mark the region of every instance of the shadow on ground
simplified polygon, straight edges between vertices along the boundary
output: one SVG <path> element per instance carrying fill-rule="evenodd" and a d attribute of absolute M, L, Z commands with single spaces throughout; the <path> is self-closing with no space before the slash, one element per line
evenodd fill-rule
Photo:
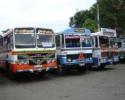
<path fill-rule="evenodd" d="M 101 70 L 101 72 L 105 71 L 116 70 L 116 68 L 112 67 L 105 67 L 104 69 L 92 68 L 89 69 L 89 71 L 95 71 L 100 72 Z"/>
<path fill-rule="evenodd" d="M 117 68 L 111 67 L 107 67 L 102 70 L 98 70 L 97 68 L 92 68 L 85 72 L 77 72 L 76 70 L 72 71 L 64 72 L 59 72 L 53 73 L 53 72 L 45 74 L 37 74 L 39 73 L 35 74 L 31 74 L 27 73 L 19 74 L 13 79 L 9 79 L 3 71 L 0 71 L 0 85 L 4 85 L 10 83 L 25 83 L 23 84 L 28 83 L 30 83 L 44 81 L 42 82 L 47 81 L 51 81 L 57 78 L 65 77 L 65 78 L 77 76 L 86 75 L 91 73 L 91 71 L 94 72 L 102 72 L 107 71 L 114 70 Z"/>

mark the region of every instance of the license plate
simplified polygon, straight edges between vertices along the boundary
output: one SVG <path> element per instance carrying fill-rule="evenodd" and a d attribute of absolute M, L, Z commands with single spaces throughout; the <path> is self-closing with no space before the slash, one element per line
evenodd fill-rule
<path fill-rule="evenodd" d="M 86 64 L 82 63 L 84 64 L 79 64 L 79 66 L 84 66 Z"/>
<path fill-rule="evenodd" d="M 42 65 L 35 65 L 34 68 L 42 68 Z"/>

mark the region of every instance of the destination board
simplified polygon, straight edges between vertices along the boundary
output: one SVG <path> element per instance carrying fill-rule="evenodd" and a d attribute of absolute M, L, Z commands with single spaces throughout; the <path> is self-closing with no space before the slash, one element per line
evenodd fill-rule
<path fill-rule="evenodd" d="M 38 28 L 36 29 L 36 33 L 41 34 L 53 34 L 53 30 L 50 29 Z"/>
<path fill-rule="evenodd" d="M 65 38 L 68 39 L 79 39 L 81 37 L 78 35 L 65 35 Z"/>
<path fill-rule="evenodd" d="M 103 35 L 112 37 L 116 37 L 116 30 L 114 29 L 102 28 L 101 29 L 101 33 L 102 31 Z"/>
<path fill-rule="evenodd" d="M 34 28 L 15 28 L 14 31 L 16 33 L 34 33 L 35 32 Z"/>

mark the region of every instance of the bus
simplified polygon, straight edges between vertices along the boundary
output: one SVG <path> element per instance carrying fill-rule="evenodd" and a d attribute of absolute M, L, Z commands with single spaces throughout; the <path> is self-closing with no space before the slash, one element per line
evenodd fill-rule
<path fill-rule="evenodd" d="M 119 60 L 120 62 L 124 62 L 125 60 L 125 38 L 118 38 L 118 43 L 119 55 Z"/>
<path fill-rule="evenodd" d="M 55 52 L 56 52 L 55 39 L 54 33 L 52 29 L 41 28 L 27 27 L 16 27 L 16 28 L 4 30 L 2 34 L 1 32 L 0 39 L 0 68 L 3 68 L 7 73 L 9 77 L 13 77 L 16 76 L 17 73 L 25 72 L 38 73 L 42 73 L 47 71 L 51 69 L 56 69 L 57 67 Z"/>
<path fill-rule="evenodd" d="M 116 31 L 112 29 L 103 28 L 102 27 L 100 32 L 96 32 L 91 34 L 92 37 L 94 42 L 93 53 L 93 61 L 94 67 L 97 67 L 98 69 L 102 69 L 106 66 L 104 65 L 111 64 L 117 62 L 118 62 L 118 49 L 116 39 L 117 38 L 116 35 Z"/>
<path fill-rule="evenodd" d="M 85 72 L 87 68 L 87 66 L 85 66 L 89 63 L 92 63 L 92 42 L 90 37 L 84 35 L 83 32 L 77 30 L 82 30 L 77 28 L 75 29 L 70 29 L 73 31 L 66 31 L 62 33 L 56 35 L 56 39 L 57 55 L 57 61 L 59 68 L 60 69 L 65 71 L 69 71 L 70 70 L 75 69 L 79 72 Z"/>
<path fill-rule="evenodd" d="M 119 55 L 118 42 L 118 38 L 116 37 L 111 37 L 110 40 L 110 50 L 109 55 L 111 59 L 111 63 L 114 64 L 120 63 L 119 62 Z"/>

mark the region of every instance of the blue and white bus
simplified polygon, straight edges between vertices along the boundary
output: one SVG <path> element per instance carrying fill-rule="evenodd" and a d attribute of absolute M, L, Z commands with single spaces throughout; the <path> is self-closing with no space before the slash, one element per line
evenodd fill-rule
<path fill-rule="evenodd" d="M 78 29 L 72 29 L 72 31 L 67 31 L 60 33 L 62 34 L 57 34 L 56 37 L 57 56 L 57 60 L 59 67 L 59 69 L 66 70 L 77 69 L 79 71 L 86 71 L 86 67 L 87 63 L 91 63 L 93 62 L 92 59 L 92 39 L 89 37 L 84 35 L 83 32 L 84 29 L 80 29 L 76 28 Z"/>

